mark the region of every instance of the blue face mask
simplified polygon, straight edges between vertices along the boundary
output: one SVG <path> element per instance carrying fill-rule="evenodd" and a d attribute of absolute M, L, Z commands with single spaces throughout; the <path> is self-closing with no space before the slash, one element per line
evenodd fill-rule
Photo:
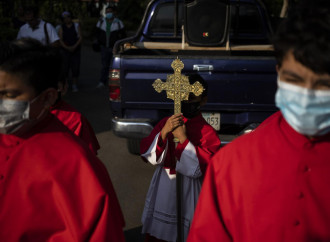
<path fill-rule="evenodd" d="M 276 95 L 276 105 L 281 111 L 285 119 L 290 125 L 294 129 L 301 134 L 311 136 L 319 136 L 330 132 L 330 91 L 319 90 L 315 90 L 301 87 L 278 80 L 278 87 Z"/>
<path fill-rule="evenodd" d="M 113 13 L 106 13 L 106 17 L 107 19 L 111 19 L 113 17 Z"/>

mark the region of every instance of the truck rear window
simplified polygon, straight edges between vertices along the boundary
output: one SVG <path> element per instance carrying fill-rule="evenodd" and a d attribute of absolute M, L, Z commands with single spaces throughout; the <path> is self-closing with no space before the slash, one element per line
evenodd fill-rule
<path fill-rule="evenodd" d="M 262 33 L 263 29 L 262 22 L 262 20 L 259 14 L 259 12 L 256 6 L 249 4 L 241 4 L 240 6 L 236 5 L 232 5 L 231 8 L 231 32 L 239 34 L 242 33 Z"/>
<path fill-rule="evenodd" d="M 265 39 L 266 35 L 263 21 L 261 17 L 258 9 L 256 5 L 245 3 L 240 3 L 240 5 L 234 4 L 231 5 L 231 21 L 230 38 L 233 43 L 241 43 L 248 44 L 249 39 L 253 40 L 253 44 L 257 44 L 256 39 L 260 40 L 262 42 L 269 42 Z M 168 37 L 173 36 L 174 30 L 174 21 L 175 7 L 173 3 L 161 3 L 155 10 L 150 23 L 147 36 L 154 38 Z M 180 37 L 182 34 L 181 27 L 184 22 L 184 10 L 183 3 L 179 3 L 178 14 L 178 21 L 177 32 Z"/>

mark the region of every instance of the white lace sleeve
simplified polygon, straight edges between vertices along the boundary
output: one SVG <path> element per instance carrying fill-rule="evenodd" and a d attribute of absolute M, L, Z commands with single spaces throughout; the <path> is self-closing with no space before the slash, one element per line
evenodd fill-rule
<path fill-rule="evenodd" d="M 141 156 L 148 160 L 151 164 L 155 165 L 160 164 L 163 162 L 167 152 L 168 146 L 167 140 L 166 142 L 166 146 L 164 150 L 158 160 L 157 161 L 156 151 L 158 138 L 160 134 L 159 132 L 155 137 L 152 143 L 147 151 L 143 154 L 141 154 Z"/>

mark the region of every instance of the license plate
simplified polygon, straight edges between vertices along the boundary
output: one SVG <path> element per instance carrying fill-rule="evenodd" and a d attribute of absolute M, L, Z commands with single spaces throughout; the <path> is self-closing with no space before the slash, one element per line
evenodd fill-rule
<path fill-rule="evenodd" d="M 217 131 L 221 130 L 220 129 L 220 113 L 202 113 L 202 115 L 207 122 Z"/>

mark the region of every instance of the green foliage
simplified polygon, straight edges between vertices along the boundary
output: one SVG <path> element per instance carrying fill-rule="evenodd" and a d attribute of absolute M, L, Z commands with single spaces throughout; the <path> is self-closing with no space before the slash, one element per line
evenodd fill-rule
<path fill-rule="evenodd" d="M 149 1 L 150 0 L 143 0 L 139 1 L 133 0 L 120 0 L 118 6 L 118 16 L 124 23 L 125 27 L 128 32 L 136 32 L 136 31 L 140 25 L 144 12 L 146 6 Z"/>
<path fill-rule="evenodd" d="M 70 11 L 74 19 L 78 19 L 80 20 L 84 18 L 87 14 L 87 9 L 86 4 L 76 0 L 71 0 L 53 1 L 47 0 L 49 1 L 44 1 L 40 8 L 40 14 L 43 19 L 49 22 L 54 23 L 58 22 L 60 18 L 63 11 Z"/>
<path fill-rule="evenodd" d="M 0 18 L 0 39 L 1 41 L 6 40 L 14 40 L 16 38 L 18 31 L 19 30 L 15 30 L 17 29 L 12 28 L 11 23 L 11 19 L 9 18 Z"/>

